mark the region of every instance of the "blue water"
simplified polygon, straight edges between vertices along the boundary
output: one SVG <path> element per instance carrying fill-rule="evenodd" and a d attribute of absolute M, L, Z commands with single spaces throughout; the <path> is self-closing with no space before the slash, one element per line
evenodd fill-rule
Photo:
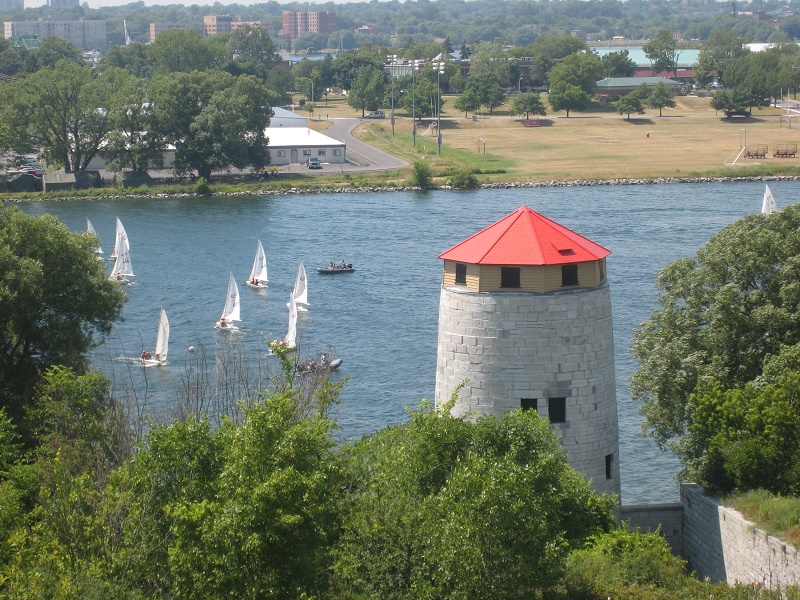
<path fill-rule="evenodd" d="M 608 274 L 613 300 L 623 500 L 626 504 L 677 500 L 673 475 L 679 467 L 674 457 L 658 450 L 650 439 L 642 436 L 638 407 L 629 397 L 627 381 L 634 368 L 628 352 L 634 328 L 646 319 L 656 304 L 655 278 L 658 270 L 674 259 L 691 255 L 724 225 L 760 209 L 764 188 L 763 182 L 644 186 L 610 186 L 461 192 L 342 194 L 257 197 L 103 200 L 29 203 L 20 205 L 29 214 L 53 213 L 74 230 L 84 231 L 87 215 L 101 237 L 106 254 L 112 250 L 115 216 L 120 216 L 129 236 L 136 286 L 130 287 L 124 319 L 94 356 L 95 366 L 111 374 L 117 393 L 134 391 L 145 412 L 168 414 L 185 380 L 188 346 L 206 346 L 211 363 L 227 337 L 211 328 L 222 312 L 229 272 L 240 282 L 247 279 L 259 237 L 265 246 L 269 268 L 270 290 L 260 293 L 240 284 L 243 334 L 237 338 L 250 355 L 265 352 L 264 341 L 282 337 L 288 327 L 286 306 L 300 257 L 308 270 L 310 311 L 300 316 L 299 333 L 302 353 L 312 356 L 329 350 L 344 360 L 340 373 L 348 378 L 336 415 L 342 440 L 357 437 L 407 418 L 406 408 L 434 395 L 438 307 L 442 265 L 438 254 L 525 204 L 610 249 Z M 114 357 L 138 355 L 143 346 L 153 349 L 159 309 L 163 303 L 171 323 L 169 366 L 159 369 L 132 368 Z M 314 267 L 345 259 L 358 269 L 353 274 L 319 275 Z M 793 201 L 798 183 L 776 182 L 769 184 L 780 206 Z M 264 363 L 274 369 L 274 357 Z"/>

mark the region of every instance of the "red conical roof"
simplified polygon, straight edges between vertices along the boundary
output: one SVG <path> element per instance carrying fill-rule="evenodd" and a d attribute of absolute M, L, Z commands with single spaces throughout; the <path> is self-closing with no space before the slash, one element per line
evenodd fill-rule
<path fill-rule="evenodd" d="M 439 255 L 439 258 L 463 263 L 493 265 L 552 265 L 594 261 L 607 257 L 611 252 L 603 247 L 547 218 L 525 206 L 519 209 Z"/>

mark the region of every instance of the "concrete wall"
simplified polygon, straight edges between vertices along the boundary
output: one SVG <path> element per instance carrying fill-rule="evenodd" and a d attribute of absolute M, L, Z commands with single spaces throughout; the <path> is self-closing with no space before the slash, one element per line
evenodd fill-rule
<path fill-rule="evenodd" d="M 706 496 L 702 488 L 695 484 L 683 484 L 681 488 L 681 501 L 684 506 L 683 556 L 700 578 L 710 577 L 714 581 L 726 581 L 730 584 L 740 583 L 760 583 L 769 589 L 800 584 L 800 558 L 794 547 L 758 529 L 735 510 L 724 506 L 715 498 Z"/>
<path fill-rule="evenodd" d="M 468 380 L 453 411 L 455 415 L 501 414 L 507 410 L 520 409 L 523 400 L 535 403 L 540 417 L 549 418 L 551 404 L 566 399 L 566 421 L 552 425 L 560 436 L 570 464 L 590 481 L 598 492 L 620 494 L 618 435 L 610 288 L 605 284 L 595 289 L 581 289 L 542 294 L 518 292 L 478 293 L 459 287 L 441 287 L 437 365 L 435 397 L 437 404 L 448 400 L 460 382 Z M 607 477 L 606 456 L 611 459 Z"/>
<path fill-rule="evenodd" d="M 680 503 L 663 503 L 665 504 L 635 505 L 622 506 L 619 511 L 620 520 L 628 523 L 632 530 L 639 529 L 644 532 L 654 532 L 661 527 L 661 532 L 669 544 L 674 555 L 683 556 L 683 514 L 684 506 Z"/>

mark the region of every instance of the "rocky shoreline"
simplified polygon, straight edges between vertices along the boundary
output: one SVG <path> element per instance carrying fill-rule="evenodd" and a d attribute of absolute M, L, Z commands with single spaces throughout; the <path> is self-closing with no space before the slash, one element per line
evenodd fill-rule
<path fill-rule="evenodd" d="M 529 188 L 646 185 L 750 182 L 755 181 L 800 181 L 800 175 L 766 175 L 760 176 L 726 177 L 667 177 L 636 179 L 624 178 L 593 180 L 555 180 L 543 181 L 482 183 L 479 189 L 522 189 Z M 95 196 L 48 197 L 41 200 L 54 201 L 65 201 L 79 199 L 115 200 L 120 199 L 196 197 L 205 196 L 256 196 L 322 194 L 337 194 L 414 191 L 425 191 L 421 188 L 410 186 L 381 186 L 375 187 L 302 188 L 294 188 L 274 190 L 257 190 L 230 192 L 213 192 L 206 194 L 191 192 L 178 193 L 128 194 L 120 193 Z M 40 200 L 37 198 L 0 198 L 0 203 L 16 203 Z M 429 190 L 451 190 L 460 191 L 448 185 L 430 187 Z"/>

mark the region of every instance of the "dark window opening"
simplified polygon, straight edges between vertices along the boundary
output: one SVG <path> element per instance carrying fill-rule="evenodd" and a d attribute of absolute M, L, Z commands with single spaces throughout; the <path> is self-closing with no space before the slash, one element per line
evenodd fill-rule
<path fill-rule="evenodd" d="M 613 454 L 610 454 L 605 456 L 605 463 L 606 479 L 612 479 Z"/>
<path fill-rule="evenodd" d="M 602 259 L 599 263 L 599 270 L 600 280 L 601 282 L 605 280 L 606 276 L 605 271 L 605 263 Z"/>
<path fill-rule="evenodd" d="M 501 288 L 521 288 L 520 279 L 520 267 L 501 267 Z"/>
<path fill-rule="evenodd" d="M 578 285 L 578 267 L 575 263 L 570 265 L 562 265 L 562 286 L 571 286 Z"/>
<path fill-rule="evenodd" d="M 566 423 L 566 398 L 550 398 L 548 403 L 550 423 Z"/>
<path fill-rule="evenodd" d="M 467 281 L 467 265 L 465 264 L 457 263 L 455 266 L 455 283 L 457 284 L 466 285 Z"/>
<path fill-rule="evenodd" d="M 538 411 L 538 400 L 535 398 L 522 398 L 520 401 L 520 405 L 522 410 L 527 410 Z"/>

